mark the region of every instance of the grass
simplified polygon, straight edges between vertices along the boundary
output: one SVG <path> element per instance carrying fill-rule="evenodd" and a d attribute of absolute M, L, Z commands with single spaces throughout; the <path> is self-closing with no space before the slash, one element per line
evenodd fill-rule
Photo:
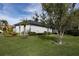
<path fill-rule="evenodd" d="M 71 36 L 65 35 L 64 38 L 63 43 L 64 41 L 63 45 L 57 45 L 53 43 L 54 35 L 53 35 L 49 37 L 47 36 L 28 36 L 27 38 L 19 37 L 2 37 L 1 35 L 0 40 L 0 55 L 3 56 L 74 56 L 74 55 L 78 56 L 79 54 L 79 36 Z"/>

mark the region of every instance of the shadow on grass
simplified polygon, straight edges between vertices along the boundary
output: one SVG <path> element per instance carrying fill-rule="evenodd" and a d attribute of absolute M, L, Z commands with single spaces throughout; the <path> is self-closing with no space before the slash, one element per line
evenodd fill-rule
<path fill-rule="evenodd" d="M 58 42 L 58 38 L 53 36 L 43 35 L 39 35 L 38 37 L 43 40 L 50 40 L 55 43 L 56 42 L 57 43 Z"/>
<path fill-rule="evenodd" d="M 28 36 L 18 36 L 22 39 L 28 39 Z"/>

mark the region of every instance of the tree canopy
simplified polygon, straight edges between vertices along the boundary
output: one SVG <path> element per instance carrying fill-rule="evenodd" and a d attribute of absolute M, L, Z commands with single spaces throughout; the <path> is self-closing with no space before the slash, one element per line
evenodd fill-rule
<path fill-rule="evenodd" d="M 72 3 L 46 3 L 42 4 L 42 6 L 43 10 L 47 12 L 49 19 L 50 22 L 51 20 L 50 24 L 53 28 L 53 25 L 58 32 L 56 33 L 59 35 L 60 39 L 59 45 L 60 44 L 62 43 L 61 40 L 63 36 L 64 32 L 67 28 L 71 22 L 71 14 L 74 9 L 75 5 L 75 3 L 70 4 Z"/>

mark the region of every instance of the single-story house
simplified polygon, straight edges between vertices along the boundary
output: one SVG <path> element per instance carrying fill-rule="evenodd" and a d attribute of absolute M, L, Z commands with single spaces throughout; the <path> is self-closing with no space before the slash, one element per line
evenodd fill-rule
<path fill-rule="evenodd" d="M 26 33 L 30 31 L 30 32 L 43 33 L 46 31 L 47 33 L 47 31 L 52 32 L 52 30 L 47 28 L 45 28 L 47 27 L 42 24 L 40 23 L 42 22 L 37 22 L 30 20 L 27 21 L 26 29 Z M 24 28 L 22 24 L 19 26 L 20 23 L 16 23 L 18 24 L 14 24 L 14 28 L 15 26 L 14 31 L 18 33 L 22 33 L 24 30 Z M 19 30 L 19 28 L 20 28 L 20 29 Z"/>

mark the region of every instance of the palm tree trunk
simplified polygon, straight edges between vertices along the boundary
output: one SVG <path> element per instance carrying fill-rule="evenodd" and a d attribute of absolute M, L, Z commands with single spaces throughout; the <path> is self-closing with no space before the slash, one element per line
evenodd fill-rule
<path fill-rule="evenodd" d="M 29 32 L 31 32 L 31 26 L 30 24 Z"/>
<path fill-rule="evenodd" d="M 16 25 L 14 28 L 14 32 L 16 32 Z"/>
<path fill-rule="evenodd" d="M 47 36 L 49 33 L 49 28 L 47 28 Z"/>
<path fill-rule="evenodd" d="M 49 28 L 47 28 L 47 34 L 49 32 Z"/>
<path fill-rule="evenodd" d="M 26 34 L 26 26 L 24 26 L 24 37 Z"/>
<path fill-rule="evenodd" d="M 19 35 L 21 35 L 21 26 L 19 24 Z"/>

